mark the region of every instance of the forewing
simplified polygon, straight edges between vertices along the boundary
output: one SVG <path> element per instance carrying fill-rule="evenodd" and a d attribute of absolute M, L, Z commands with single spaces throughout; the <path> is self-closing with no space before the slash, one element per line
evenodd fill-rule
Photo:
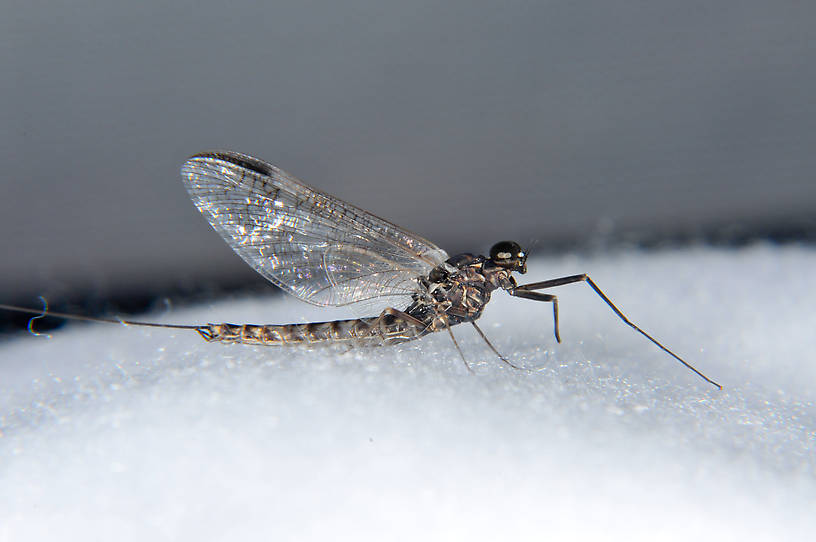
<path fill-rule="evenodd" d="M 383 306 L 391 305 L 392 298 L 409 296 L 417 287 L 416 279 L 447 259 L 446 253 L 428 241 L 370 213 L 310 187 L 275 166 L 248 156 L 230 152 L 214 152 L 195 155 L 184 163 L 181 170 L 184 183 L 195 205 L 235 252 L 259 273 L 286 291 L 314 305 L 339 306 L 382 297 Z"/>

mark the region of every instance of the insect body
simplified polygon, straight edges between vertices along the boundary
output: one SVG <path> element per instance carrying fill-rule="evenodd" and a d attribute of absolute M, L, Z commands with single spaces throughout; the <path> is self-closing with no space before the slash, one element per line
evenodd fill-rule
<path fill-rule="evenodd" d="M 473 322 L 480 317 L 492 291 L 500 287 L 511 289 L 516 287 L 508 269 L 499 266 L 489 259 L 464 254 L 444 262 L 431 270 L 427 277 L 417 277 L 417 289 L 412 295 L 412 303 L 402 311 L 389 306 L 377 317 L 303 324 L 275 325 L 262 325 L 208 324 L 197 329 L 206 340 L 266 345 L 351 341 L 372 344 L 395 344 L 415 339 L 460 323 Z"/>
<path fill-rule="evenodd" d="M 495 290 L 503 290 L 512 296 L 552 303 L 555 339 L 560 342 L 557 296 L 539 291 L 576 282 L 586 282 L 623 321 L 712 385 L 719 386 L 630 321 L 585 273 L 518 286 L 513 273 L 526 274 L 527 253 L 515 242 L 505 241 L 494 244 L 488 256 L 462 254 L 452 257 L 428 241 L 370 213 L 310 187 L 275 166 L 249 156 L 232 152 L 204 152 L 193 156 L 182 165 L 182 179 L 196 207 L 236 253 L 264 277 L 299 299 L 320 306 L 364 305 L 371 313 L 365 318 L 303 324 L 267 325 L 240 324 L 172 325 L 88 318 L 83 319 L 196 330 L 207 341 L 268 345 L 344 342 L 367 344 L 394 344 L 416 339 L 433 332 L 446 330 L 461 354 L 450 326 L 469 322 L 489 346 L 506 364 L 513 364 L 498 353 L 476 323 Z M 0 308 L 43 313 L 27 309 L 0 304 Z M 77 317 L 45 311 L 51 315 L 69 318 Z"/>

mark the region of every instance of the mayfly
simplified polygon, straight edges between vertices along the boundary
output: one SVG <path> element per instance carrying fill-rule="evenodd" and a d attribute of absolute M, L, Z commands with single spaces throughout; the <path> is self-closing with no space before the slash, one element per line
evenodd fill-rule
<path fill-rule="evenodd" d="M 243 154 L 222 151 L 199 153 L 186 160 L 181 169 L 183 182 L 197 208 L 234 251 L 255 270 L 283 290 L 304 301 L 319 306 L 345 306 L 359 303 L 370 308 L 376 316 L 314 323 L 274 325 L 231 324 L 177 325 L 84 317 L 4 305 L 0 308 L 69 318 L 195 330 L 207 341 L 261 345 L 307 344 L 341 342 L 381 345 L 410 341 L 438 331 L 446 331 L 467 365 L 450 327 L 469 322 L 493 352 L 506 364 L 516 367 L 498 352 L 476 323 L 494 291 L 501 289 L 515 297 L 552 303 L 555 339 L 560 342 L 557 297 L 540 290 L 585 281 L 621 320 L 706 381 L 721 389 L 717 384 L 629 320 L 586 273 L 519 285 L 512 274 L 526 274 L 527 254 L 517 242 L 503 241 L 492 246 L 488 257 L 466 253 L 451 257 L 432 243 L 381 218 L 309 186 L 275 166 Z"/>

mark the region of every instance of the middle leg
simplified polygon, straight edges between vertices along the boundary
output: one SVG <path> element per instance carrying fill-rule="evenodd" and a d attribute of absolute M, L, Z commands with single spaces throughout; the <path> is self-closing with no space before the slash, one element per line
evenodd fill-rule
<path fill-rule="evenodd" d="M 481 337 L 490 348 L 500 359 L 502 361 L 511 367 L 515 369 L 523 369 L 517 366 L 504 357 L 494 346 L 488 339 L 484 333 L 480 328 L 474 321 L 470 321 L 472 325 Z"/>
<path fill-rule="evenodd" d="M 447 320 L 445 320 L 445 327 L 447 330 L 464 364 L 467 369 L 471 374 L 475 374 L 473 370 L 468 363 L 466 358 L 457 341 Z"/>

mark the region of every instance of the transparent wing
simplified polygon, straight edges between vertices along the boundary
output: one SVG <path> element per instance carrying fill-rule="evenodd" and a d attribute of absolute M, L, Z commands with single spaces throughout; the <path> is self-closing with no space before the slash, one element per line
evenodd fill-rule
<path fill-rule="evenodd" d="M 231 152 L 212 152 L 195 155 L 184 163 L 181 170 L 184 183 L 195 205 L 235 252 L 263 276 L 286 291 L 309 303 L 324 306 L 338 306 L 367 301 L 369 306 L 398 306 L 417 289 L 417 278 L 448 258 L 446 253 L 428 241 L 389 222 L 325 193 L 313 189 L 275 166 L 248 156 Z"/>

